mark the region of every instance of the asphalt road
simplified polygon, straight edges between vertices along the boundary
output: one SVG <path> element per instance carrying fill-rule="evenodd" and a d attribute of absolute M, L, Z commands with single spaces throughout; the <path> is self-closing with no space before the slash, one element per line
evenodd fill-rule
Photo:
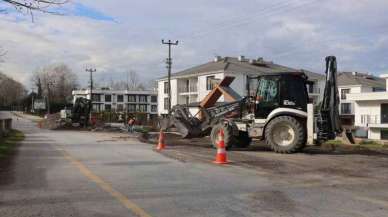
<path fill-rule="evenodd" d="M 110 135 L 102 133 L 42 130 L 35 127 L 35 124 L 27 120 L 15 118 L 14 126 L 26 133 L 26 139 L 9 158 L 0 160 L 0 216 L 8 217 L 41 216 L 163 216 L 167 217 L 178 216 L 231 216 L 298 216 L 355 217 L 359 216 L 378 217 L 388 216 L 388 182 L 361 182 L 339 183 L 332 185 L 317 185 L 310 183 L 289 184 L 282 182 L 257 170 L 249 169 L 233 165 L 222 166 L 199 162 L 184 162 L 166 157 L 152 150 L 152 146 L 135 140 L 121 141 L 112 140 Z"/>

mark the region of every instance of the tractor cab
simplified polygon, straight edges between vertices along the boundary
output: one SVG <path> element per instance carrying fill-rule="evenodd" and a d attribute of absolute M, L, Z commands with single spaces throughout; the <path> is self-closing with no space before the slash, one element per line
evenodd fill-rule
<path fill-rule="evenodd" d="M 309 100 L 306 86 L 307 82 L 307 76 L 303 73 L 294 73 L 284 73 L 268 74 L 255 77 L 248 77 L 247 87 L 249 99 L 249 111 L 255 114 L 255 118 L 262 119 L 266 119 L 271 112 L 279 108 L 288 108 L 300 110 L 306 112 L 307 110 L 307 105 Z"/>

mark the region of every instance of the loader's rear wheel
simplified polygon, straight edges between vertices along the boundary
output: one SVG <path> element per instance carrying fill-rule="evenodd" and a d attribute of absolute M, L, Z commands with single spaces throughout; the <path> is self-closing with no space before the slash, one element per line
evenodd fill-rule
<path fill-rule="evenodd" d="M 228 149 L 229 149 L 237 143 L 236 138 L 237 137 L 233 136 L 231 127 L 227 126 L 225 126 L 222 124 L 218 124 L 214 126 L 213 127 L 210 135 L 212 143 L 214 148 L 216 148 L 218 147 L 219 139 L 219 133 L 221 129 L 224 129 L 224 138 L 225 148 Z"/>
<path fill-rule="evenodd" d="M 279 116 L 270 121 L 266 128 L 265 133 L 265 138 L 266 142 L 275 152 L 282 153 L 293 153 L 299 151 L 304 148 L 305 144 L 305 129 L 299 121 L 293 117 L 289 116 Z"/>

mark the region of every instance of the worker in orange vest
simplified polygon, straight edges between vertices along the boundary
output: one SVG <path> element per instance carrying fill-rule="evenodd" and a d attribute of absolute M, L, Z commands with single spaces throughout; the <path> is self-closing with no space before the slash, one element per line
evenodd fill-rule
<path fill-rule="evenodd" d="M 133 133 L 134 130 L 133 130 L 135 122 L 135 118 L 134 117 L 130 117 L 128 121 L 128 132 Z"/>

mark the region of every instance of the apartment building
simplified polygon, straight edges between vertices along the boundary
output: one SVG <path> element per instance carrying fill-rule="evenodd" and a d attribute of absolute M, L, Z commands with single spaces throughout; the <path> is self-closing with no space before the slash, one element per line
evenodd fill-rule
<path fill-rule="evenodd" d="M 348 100 L 354 101 L 354 106 L 355 126 L 358 128 L 357 133 L 360 136 L 366 137 L 370 139 L 381 140 L 388 140 L 388 91 L 378 91 L 378 92 L 351 93 L 346 96 Z M 379 76 L 385 80 L 386 90 L 388 90 L 388 74 Z"/>
<path fill-rule="evenodd" d="M 248 59 L 243 56 L 235 57 L 218 57 L 213 60 L 203 64 L 172 74 L 171 81 L 171 102 L 172 106 L 179 104 L 192 104 L 201 101 L 213 88 L 216 82 L 223 79 L 226 76 L 236 77 L 231 86 L 239 95 L 244 96 L 246 93 L 246 88 L 247 76 L 256 76 L 265 73 L 290 72 L 303 71 L 308 76 L 309 82 L 307 88 L 310 96 L 315 103 L 321 101 L 325 79 L 325 75 L 312 72 L 306 70 L 296 69 L 276 64 L 270 61 L 266 61 L 262 58 L 252 59 Z M 157 80 L 158 82 L 158 115 L 168 114 L 168 86 L 167 77 L 164 77 Z M 223 102 L 224 100 L 222 96 L 218 102 Z"/>
<path fill-rule="evenodd" d="M 355 101 L 347 97 L 348 94 L 354 94 L 365 93 L 378 92 L 385 91 L 385 80 L 367 73 L 351 72 L 342 72 L 338 74 L 338 86 L 340 97 L 340 103 L 339 110 L 342 124 L 348 126 L 354 126 L 355 122 Z"/>
<path fill-rule="evenodd" d="M 157 116 L 158 106 L 157 97 L 157 93 L 153 91 L 136 91 L 120 90 L 100 89 L 96 89 L 92 91 L 92 98 L 90 92 L 91 94 L 90 89 L 86 89 L 82 90 L 76 90 L 72 91 L 73 99 L 74 103 L 77 98 L 82 97 L 89 99 L 93 98 L 92 99 L 93 109 L 94 112 L 110 111 L 119 112 L 127 112 L 131 114 L 139 113 L 146 114 L 148 118 L 153 118 Z"/>

